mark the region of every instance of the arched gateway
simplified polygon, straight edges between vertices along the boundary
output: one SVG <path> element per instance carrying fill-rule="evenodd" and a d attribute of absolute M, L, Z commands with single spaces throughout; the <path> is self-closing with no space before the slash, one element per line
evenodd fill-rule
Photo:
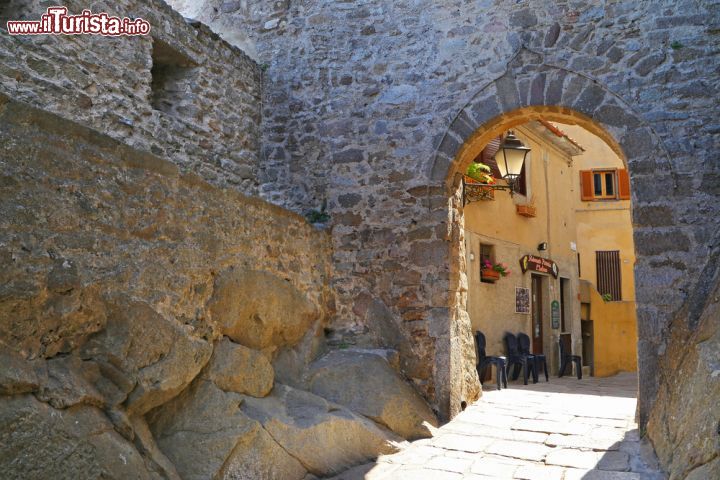
<path fill-rule="evenodd" d="M 538 118 L 579 125 L 602 139 L 624 160 L 631 175 L 637 260 L 636 272 L 643 272 L 637 283 L 638 317 L 639 418 L 643 426 L 658 391 L 660 358 L 666 346 L 667 330 L 672 317 L 682 306 L 684 297 L 670 292 L 664 302 L 653 302 L 658 284 L 654 279 L 663 277 L 664 262 L 658 260 L 676 252 L 686 257 L 693 255 L 686 240 L 692 237 L 680 224 L 667 233 L 678 237 L 678 242 L 666 241 L 660 249 L 652 244 L 657 238 L 657 220 L 636 212 L 640 210 L 689 199 L 693 192 L 678 190 L 678 178 L 658 136 L 622 98 L 592 78 L 567 69 L 546 64 L 540 54 L 520 49 L 504 74 L 481 87 L 455 117 L 439 144 L 436 155 L 427 167 L 427 173 L 434 186 L 442 186 L 450 200 L 447 205 L 448 223 L 448 311 L 450 324 L 445 337 L 437 337 L 435 367 L 438 407 L 452 417 L 461 409 L 461 402 L 472 400 L 478 390 L 473 373 L 474 357 L 469 319 L 465 309 L 466 291 L 462 196 L 460 192 L 460 175 L 493 137 L 512 127 Z M 693 291 L 692 274 L 680 279 L 673 279 L 672 291 Z M 691 264 L 710 269 L 715 267 L 699 256 Z"/>

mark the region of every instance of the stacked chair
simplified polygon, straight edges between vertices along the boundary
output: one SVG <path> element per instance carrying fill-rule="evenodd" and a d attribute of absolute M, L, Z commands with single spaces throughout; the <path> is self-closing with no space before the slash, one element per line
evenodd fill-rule
<path fill-rule="evenodd" d="M 484 370 L 489 366 L 495 365 L 496 369 L 497 388 L 501 390 L 501 381 L 505 388 L 507 388 L 507 380 L 506 361 L 505 357 L 497 356 L 487 356 L 485 351 L 486 347 L 486 339 L 483 333 L 478 330 L 475 334 L 478 361 L 477 366 L 477 370 L 479 377 L 482 383 Z"/>
<path fill-rule="evenodd" d="M 519 374 L 519 370 L 522 368 L 524 384 L 527 385 L 529 374 L 532 374 L 534 383 L 537 383 L 537 368 L 536 368 L 534 356 L 520 351 L 518 340 L 515 335 L 509 332 L 505 332 L 504 338 L 507 354 L 507 367 L 508 371 L 513 364 L 514 368 L 512 379 L 516 380 Z"/>
<path fill-rule="evenodd" d="M 533 358 L 535 370 L 534 377 L 534 382 L 537 383 L 541 366 L 542 367 L 546 378 L 546 383 L 549 379 L 546 357 L 544 354 L 530 354 L 530 337 L 524 333 L 519 333 L 517 336 L 520 353 Z"/>

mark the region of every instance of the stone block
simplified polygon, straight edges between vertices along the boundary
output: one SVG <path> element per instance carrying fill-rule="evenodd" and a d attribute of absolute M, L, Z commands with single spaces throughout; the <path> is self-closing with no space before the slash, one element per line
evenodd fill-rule
<path fill-rule="evenodd" d="M 259 352 L 234 343 L 224 336 L 215 346 L 212 357 L 209 362 L 201 377 L 209 380 L 224 391 L 250 395 L 256 397 L 264 397 L 270 392 L 273 386 L 274 376 L 273 368 L 265 355 Z"/>
<path fill-rule="evenodd" d="M 497 90 L 497 96 L 503 111 L 508 112 L 521 107 L 518 89 L 514 78 L 508 75 L 505 75 L 497 80 L 495 83 Z"/>
<path fill-rule="evenodd" d="M 500 109 L 497 102 L 495 94 L 490 96 L 478 99 L 474 99 L 470 108 L 473 117 L 478 125 L 482 125 L 493 118 L 494 118 L 500 114 Z"/>

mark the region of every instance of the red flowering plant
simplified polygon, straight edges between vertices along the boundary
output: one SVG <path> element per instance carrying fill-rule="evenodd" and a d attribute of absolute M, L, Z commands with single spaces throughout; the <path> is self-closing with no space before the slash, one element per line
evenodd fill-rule
<path fill-rule="evenodd" d="M 499 273 L 503 277 L 507 276 L 511 273 L 506 264 L 502 263 L 498 263 L 494 264 L 489 260 L 485 259 L 483 264 L 483 268 L 486 269 L 493 270 Z"/>

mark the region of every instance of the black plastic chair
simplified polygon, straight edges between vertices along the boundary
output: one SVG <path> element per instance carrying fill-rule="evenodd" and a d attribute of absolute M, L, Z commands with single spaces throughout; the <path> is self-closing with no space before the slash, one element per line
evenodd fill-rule
<path fill-rule="evenodd" d="M 487 356 L 485 351 L 486 345 L 486 339 L 483 333 L 478 330 L 475 334 L 478 361 L 477 366 L 477 371 L 482 385 L 484 369 L 493 365 L 496 367 L 496 377 L 498 390 L 502 388 L 501 383 L 507 388 L 507 384 L 506 361 L 505 357 L 495 356 Z"/>
<path fill-rule="evenodd" d="M 517 338 L 514 334 L 507 332 L 504 336 L 504 340 L 507 352 L 507 368 L 508 372 L 512 364 L 514 368 L 512 379 L 517 380 L 519 373 L 519 369 L 522 367 L 524 384 L 528 385 L 528 377 L 531 373 L 536 384 L 537 380 L 537 375 L 533 357 L 521 353 L 519 350 Z"/>
<path fill-rule="evenodd" d="M 533 378 L 535 383 L 537 383 L 540 370 L 542 366 L 547 383 L 549 379 L 546 356 L 544 354 L 530 353 L 530 337 L 524 333 L 518 333 L 517 337 L 519 346 L 520 353 L 530 356 L 533 358 L 535 369 Z"/>
<path fill-rule="evenodd" d="M 571 338 L 571 334 L 561 334 L 559 341 L 560 356 L 561 362 L 559 372 L 559 377 L 563 376 L 567 367 L 575 363 L 575 366 L 578 380 L 582 379 L 582 360 L 581 356 L 572 354 Z"/>

